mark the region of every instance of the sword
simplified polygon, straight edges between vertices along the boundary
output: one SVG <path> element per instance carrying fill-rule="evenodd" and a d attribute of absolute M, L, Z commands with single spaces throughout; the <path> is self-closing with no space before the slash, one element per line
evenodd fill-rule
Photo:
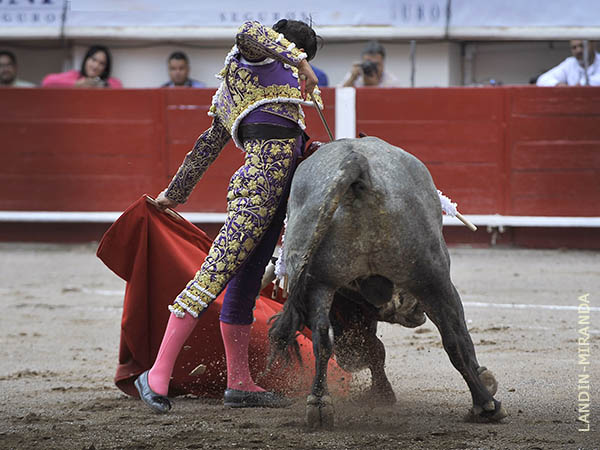
<path fill-rule="evenodd" d="M 321 109 L 315 98 L 314 93 L 310 91 L 310 97 L 314 105 L 323 124 L 327 132 L 330 142 L 335 140 Z M 305 75 L 300 75 L 301 83 L 301 92 L 305 92 L 306 79 Z"/>
<path fill-rule="evenodd" d="M 315 98 L 313 93 L 311 91 L 310 96 L 316 109 L 321 120 L 326 130 L 329 137 L 330 141 L 334 141 L 334 138 L 332 133 L 329 127 L 321 109 Z"/>

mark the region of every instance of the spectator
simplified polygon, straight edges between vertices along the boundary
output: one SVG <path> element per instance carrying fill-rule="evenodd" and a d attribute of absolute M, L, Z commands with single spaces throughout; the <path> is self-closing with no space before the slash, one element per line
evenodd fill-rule
<path fill-rule="evenodd" d="M 189 78 L 190 67 L 189 60 L 186 54 L 180 51 L 176 51 L 171 54 L 168 59 L 168 70 L 170 81 L 163 84 L 161 87 L 186 87 L 201 88 L 205 87 L 205 84 L 195 79 Z"/>
<path fill-rule="evenodd" d="M 0 50 L 0 86 L 9 87 L 34 87 L 35 84 L 25 81 L 17 79 L 17 73 L 18 69 L 16 57 L 13 52 L 6 50 Z"/>
<path fill-rule="evenodd" d="M 325 72 L 311 64 L 313 71 L 317 77 L 318 79 L 318 86 L 321 87 L 327 87 L 328 85 L 328 78 Z"/>
<path fill-rule="evenodd" d="M 357 86 L 390 87 L 398 86 L 398 81 L 396 77 L 390 73 L 384 70 L 385 50 L 383 46 L 378 41 L 370 41 L 364 49 L 362 53 L 362 62 L 358 62 L 354 64 L 351 71 L 345 77 L 343 83 L 344 87 Z"/>
<path fill-rule="evenodd" d="M 576 86 L 581 85 L 600 86 L 600 54 L 596 52 L 595 42 L 589 40 L 588 47 L 587 63 L 588 65 L 586 81 L 583 44 L 583 40 L 570 40 L 570 47 L 572 56 L 565 59 L 562 63 L 539 76 L 536 84 L 539 86 Z"/>
<path fill-rule="evenodd" d="M 108 48 L 100 45 L 93 45 L 87 51 L 82 62 L 80 70 L 72 70 L 61 73 L 50 74 L 45 77 L 42 82 L 42 87 L 71 87 L 94 88 L 123 88 L 122 84 L 120 80 L 116 78 L 110 77 L 111 69 L 111 56 Z"/>

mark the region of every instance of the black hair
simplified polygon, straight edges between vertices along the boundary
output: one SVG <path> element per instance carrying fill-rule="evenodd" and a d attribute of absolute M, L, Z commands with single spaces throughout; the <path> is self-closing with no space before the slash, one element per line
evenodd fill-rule
<path fill-rule="evenodd" d="M 106 56 L 106 65 L 104 70 L 100 76 L 101 80 L 107 81 L 110 76 L 111 70 L 111 55 L 107 47 L 100 45 L 91 45 L 85 55 L 82 62 L 80 72 L 81 76 L 86 77 L 85 67 L 86 61 L 96 53 L 100 51 L 104 52 Z"/>
<path fill-rule="evenodd" d="M 17 65 L 17 62 L 16 57 L 14 53 L 8 50 L 0 50 L 0 56 L 8 56 L 10 59 L 13 65 Z"/>
<path fill-rule="evenodd" d="M 375 40 L 371 40 L 373 41 L 369 41 L 363 50 L 361 54 L 361 55 L 370 54 L 380 54 L 384 59 L 385 57 L 385 50 L 382 44 Z"/>
<path fill-rule="evenodd" d="M 189 64 L 189 60 L 187 56 L 184 52 L 180 51 L 175 51 L 169 56 L 168 61 L 170 61 L 174 59 L 179 60 L 183 60 L 188 64 Z"/>
<path fill-rule="evenodd" d="M 294 43 L 296 47 L 304 49 L 308 61 L 312 60 L 316 55 L 318 47 L 322 47 L 322 38 L 316 34 L 312 27 L 304 22 L 296 20 L 281 19 L 272 26 L 273 30 L 283 34 L 287 40 Z"/>

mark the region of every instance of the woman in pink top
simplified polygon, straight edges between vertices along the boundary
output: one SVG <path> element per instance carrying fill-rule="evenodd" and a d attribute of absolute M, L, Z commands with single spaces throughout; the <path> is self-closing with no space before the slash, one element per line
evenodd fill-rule
<path fill-rule="evenodd" d="M 119 79 L 110 77 L 111 67 L 111 57 L 108 48 L 98 45 L 94 45 L 89 48 L 83 60 L 82 65 L 80 70 L 72 70 L 61 73 L 50 74 L 45 77 L 42 82 L 42 87 L 78 87 L 91 88 L 96 87 L 101 88 L 105 87 L 116 88 L 123 88 L 122 84 Z"/>

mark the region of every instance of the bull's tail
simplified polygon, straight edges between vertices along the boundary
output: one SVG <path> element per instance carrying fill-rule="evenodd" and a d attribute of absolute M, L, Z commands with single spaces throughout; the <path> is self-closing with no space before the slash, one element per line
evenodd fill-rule
<path fill-rule="evenodd" d="M 300 358 L 296 340 L 296 332 L 302 329 L 307 324 L 308 316 L 305 298 L 309 276 L 308 268 L 313 257 L 320 245 L 330 225 L 334 215 L 342 198 L 351 190 L 355 196 L 359 197 L 372 186 L 369 174 L 369 166 L 367 158 L 360 154 L 350 150 L 348 154 L 341 162 L 337 173 L 325 195 L 320 207 L 315 229 L 308 244 L 307 249 L 301 260 L 299 268 L 291 274 L 289 295 L 281 312 L 273 318 L 273 324 L 269 331 L 271 350 L 268 364 L 271 364 L 277 356 L 282 356 L 289 361 L 289 353 L 288 349 L 293 348 L 297 357 Z"/>

